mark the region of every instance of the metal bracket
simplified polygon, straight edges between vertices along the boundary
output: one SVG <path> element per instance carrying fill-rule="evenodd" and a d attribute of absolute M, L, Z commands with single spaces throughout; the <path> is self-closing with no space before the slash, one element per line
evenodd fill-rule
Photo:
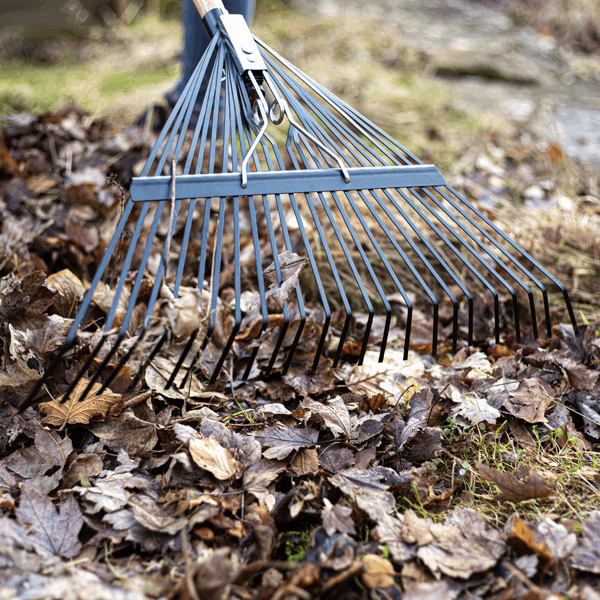
<path fill-rule="evenodd" d="M 267 67 L 250 30 L 243 16 L 238 14 L 227 14 L 222 15 L 219 20 L 219 26 L 231 51 L 237 67 L 242 74 L 248 71 L 266 71 Z"/>

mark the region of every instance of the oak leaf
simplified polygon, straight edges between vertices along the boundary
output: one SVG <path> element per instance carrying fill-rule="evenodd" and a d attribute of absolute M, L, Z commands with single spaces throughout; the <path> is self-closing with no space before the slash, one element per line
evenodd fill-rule
<path fill-rule="evenodd" d="M 66 424 L 87 424 L 93 419 L 104 419 L 111 407 L 121 399 L 121 395 L 113 393 L 108 389 L 99 394 L 102 385 L 98 383 L 93 384 L 89 393 L 84 399 L 80 400 L 89 383 L 88 379 L 81 379 L 76 386 L 66 402 L 62 403 L 63 395 L 51 401 L 40 404 L 40 410 L 46 415 L 42 421 L 45 425 L 62 426 Z"/>

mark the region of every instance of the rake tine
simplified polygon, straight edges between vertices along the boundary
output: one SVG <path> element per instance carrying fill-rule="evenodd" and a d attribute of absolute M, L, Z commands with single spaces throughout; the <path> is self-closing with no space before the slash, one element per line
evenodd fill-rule
<path fill-rule="evenodd" d="M 165 386 L 165 390 L 170 389 L 173 385 L 176 377 L 182 367 L 184 362 L 190 351 L 199 333 L 199 329 L 195 329 L 192 333 L 182 352 L 178 361 L 170 377 Z"/>
<path fill-rule="evenodd" d="M 447 185 L 447 189 L 480 218 L 497 234 L 517 252 L 523 256 L 537 268 L 541 272 L 555 285 L 560 289 L 566 303 L 570 319 L 576 335 L 579 336 L 579 330 L 567 291 L 565 286 L 561 283 L 546 269 L 518 244 L 504 233 L 484 215 L 452 188 Z M 547 292 L 544 286 L 540 284 L 529 273 L 520 263 L 511 257 L 511 262 L 518 268 L 534 281 L 537 286 L 541 289 L 543 295 L 548 337 L 552 337 Z M 495 241 L 492 237 L 491 241 L 496 245 Z M 445 196 L 443 192 L 440 192 L 442 196 Z"/>

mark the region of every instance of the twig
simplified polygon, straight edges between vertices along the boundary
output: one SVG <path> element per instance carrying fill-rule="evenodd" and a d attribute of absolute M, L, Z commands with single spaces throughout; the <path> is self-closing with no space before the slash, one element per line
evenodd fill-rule
<path fill-rule="evenodd" d="M 123 215 L 125 203 L 124 199 L 125 193 L 124 189 L 116 180 L 116 173 L 110 173 L 107 178 L 105 183 L 105 187 L 108 188 L 114 186 L 118 188 L 120 193 L 120 210 L 119 219 Z M 116 257 L 115 258 L 115 265 L 118 265 L 119 262 L 123 239 L 124 229 L 122 229 L 120 234 Z M 113 270 L 110 281 L 110 287 L 112 287 L 116 270 Z"/>

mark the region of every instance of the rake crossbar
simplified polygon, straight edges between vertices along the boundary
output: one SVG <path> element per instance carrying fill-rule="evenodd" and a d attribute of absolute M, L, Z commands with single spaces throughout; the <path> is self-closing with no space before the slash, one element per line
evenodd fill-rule
<path fill-rule="evenodd" d="M 175 177 L 175 199 L 203 198 L 325 192 L 338 192 L 391 188 L 412 188 L 445 185 L 445 180 L 436 167 L 432 165 L 408 165 L 365 168 L 347 168 L 350 181 L 346 184 L 339 169 L 262 172 L 249 172 L 246 189 L 242 187 L 240 175 L 236 173 L 181 175 Z M 132 201 L 143 202 L 172 199 L 173 195 L 173 178 L 168 176 L 134 177 L 130 190 Z"/>

